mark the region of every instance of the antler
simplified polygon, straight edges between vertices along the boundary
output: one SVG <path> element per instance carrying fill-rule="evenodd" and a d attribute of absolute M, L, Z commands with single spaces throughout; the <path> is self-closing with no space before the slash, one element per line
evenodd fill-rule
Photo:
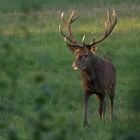
<path fill-rule="evenodd" d="M 89 44 L 85 44 L 85 36 L 83 36 L 82 44 L 86 47 L 95 47 L 93 46 L 99 43 L 108 37 L 111 33 L 115 26 L 117 22 L 117 19 L 115 10 L 113 10 L 112 13 L 112 18 L 110 15 L 109 11 L 107 11 L 107 21 L 105 21 L 105 28 L 106 28 L 104 36 L 96 40 L 95 37 L 94 37 L 92 42 Z"/>
<path fill-rule="evenodd" d="M 85 35 L 84 35 L 82 40 L 82 44 L 77 41 L 72 32 L 71 25 L 79 16 L 80 15 L 78 15 L 74 17 L 74 12 L 73 10 L 70 16 L 67 21 L 64 18 L 64 12 L 61 13 L 61 19 L 64 25 L 66 30 L 67 30 L 68 34 L 67 36 L 62 30 L 60 24 L 59 26 L 59 30 L 64 38 L 64 41 L 68 44 L 72 45 L 73 46 L 80 47 L 78 48 L 82 47 L 86 47 L 88 48 L 95 47 L 95 45 L 99 43 L 105 39 L 110 35 L 114 28 L 117 22 L 117 19 L 115 10 L 112 11 L 112 15 L 111 17 L 109 11 L 107 11 L 107 21 L 105 21 L 105 30 L 106 28 L 104 36 L 96 40 L 94 36 L 93 39 L 93 41 L 91 43 L 87 44 L 85 42 Z"/>
<path fill-rule="evenodd" d="M 81 44 L 77 42 L 77 41 L 73 34 L 72 33 L 71 24 L 80 16 L 78 15 L 74 17 L 74 12 L 73 10 L 68 20 L 66 21 L 64 18 L 64 12 L 61 13 L 61 19 L 64 25 L 66 30 L 67 30 L 68 34 L 69 35 L 64 34 L 64 32 L 62 30 L 60 24 L 59 26 L 59 30 L 64 38 L 65 42 L 69 43 L 67 41 L 67 40 L 74 45 L 78 45 L 81 46 Z"/>

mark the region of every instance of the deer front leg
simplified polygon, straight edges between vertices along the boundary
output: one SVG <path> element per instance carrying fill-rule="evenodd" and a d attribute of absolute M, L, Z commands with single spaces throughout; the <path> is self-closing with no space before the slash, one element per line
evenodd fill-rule
<path fill-rule="evenodd" d="M 88 125 L 87 112 L 88 114 L 88 103 L 90 96 L 90 94 L 85 93 L 84 96 L 84 118 L 83 125 L 84 127 Z"/>

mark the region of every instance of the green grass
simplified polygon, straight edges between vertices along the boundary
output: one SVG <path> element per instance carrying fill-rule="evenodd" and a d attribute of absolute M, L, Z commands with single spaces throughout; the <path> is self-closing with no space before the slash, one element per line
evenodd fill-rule
<path fill-rule="evenodd" d="M 0 81 L 0 140 L 4 140 L 8 139 L 12 140 L 19 139 L 23 140 L 40 139 L 42 135 L 42 139 L 57 140 L 112 140 L 137 140 L 140 136 L 139 132 L 140 132 L 139 124 L 140 120 L 139 105 L 139 94 L 140 90 L 139 86 L 140 64 L 140 36 L 139 38 L 140 30 L 140 4 L 139 0 L 129 0 L 125 2 L 122 0 L 107 0 L 107 2 L 103 1 L 91 0 L 71 0 L 73 1 L 63 0 L 59 1 L 53 0 L 48 1 L 42 0 L 29 1 L 19 0 L 0 0 L 0 31 L 0 74 L 1 78 Z M 116 9 L 118 16 L 118 23 L 111 36 L 98 46 L 97 54 L 102 57 L 108 53 L 117 71 L 117 85 L 114 112 L 114 120 L 111 124 L 109 121 L 108 102 L 108 96 L 107 98 L 106 115 L 105 120 L 101 122 L 99 119 L 98 110 L 98 102 L 94 96 L 92 96 L 89 106 L 89 127 L 84 129 L 82 125 L 83 117 L 83 93 L 81 79 L 79 71 L 74 71 L 71 66 L 75 56 L 67 49 L 62 37 L 58 30 L 58 25 L 61 24 L 59 16 L 62 10 L 68 13 L 74 8 L 81 16 L 73 26 L 74 32 L 79 42 L 85 33 L 88 42 L 92 39 L 91 34 L 95 34 L 98 38 L 103 33 L 104 29 L 104 22 L 107 8 Z"/>

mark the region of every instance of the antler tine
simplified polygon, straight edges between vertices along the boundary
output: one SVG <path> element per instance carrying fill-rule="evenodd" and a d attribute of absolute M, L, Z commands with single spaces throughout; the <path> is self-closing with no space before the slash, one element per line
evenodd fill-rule
<path fill-rule="evenodd" d="M 74 15 L 75 11 L 73 10 L 69 18 L 67 25 L 68 27 L 67 28 L 69 35 L 73 38 L 74 42 L 77 42 L 72 33 L 71 24 L 80 16 L 78 15 L 74 17 Z"/>
<path fill-rule="evenodd" d="M 64 38 L 64 41 L 66 37 L 66 40 L 68 39 L 70 42 L 73 43 L 73 40 L 71 39 L 71 37 L 65 34 L 64 34 L 64 32 L 62 31 L 62 29 L 61 29 L 61 25 L 59 25 L 59 30 Z M 66 22 L 66 20 L 64 19 L 64 12 L 62 12 L 60 17 L 61 17 L 61 19 L 66 29 L 69 28 L 67 27 L 68 25 L 67 25 L 68 23 Z M 65 42 L 66 42 L 66 41 Z"/>
<path fill-rule="evenodd" d="M 114 19 L 114 27 L 117 22 L 117 18 L 116 15 L 117 17 L 115 10 L 113 8 L 112 15 Z"/>
<path fill-rule="evenodd" d="M 110 24 L 112 20 L 111 19 L 109 11 L 107 9 L 107 19 L 109 22 Z"/>
<path fill-rule="evenodd" d="M 78 18 L 81 16 L 79 15 L 78 15 L 74 17 L 71 22 L 72 23 Z"/>
<path fill-rule="evenodd" d="M 61 14 L 61 19 L 63 19 L 64 13 L 63 11 Z"/>
<path fill-rule="evenodd" d="M 114 9 L 113 8 L 112 14 L 115 19 L 116 17 L 116 13 Z"/>
<path fill-rule="evenodd" d="M 71 26 L 73 17 L 74 13 L 74 10 L 73 10 L 68 20 L 67 25 L 68 26 L 67 29 L 70 36 L 72 36 L 72 32 L 70 24 Z"/>
<path fill-rule="evenodd" d="M 91 43 L 87 44 L 85 44 L 85 34 L 82 39 L 82 45 L 85 47 L 92 47 L 95 41 L 95 37 L 93 37 L 93 39 Z"/>
<path fill-rule="evenodd" d="M 85 34 L 82 39 L 82 45 L 85 46 Z"/>
<path fill-rule="evenodd" d="M 65 26 L 66 26 L 66 22 L 64 18 L 64 12 L 62 12 L 60 18 L 61 16 L 61 19 Z"/>
<path fill-rule="evenodd" d="M 89 46 L 93 46 L 95 42 L 95 37 L 93 37 L 93 41 L 91 42 Z"/>
<path fill-rule="evenodd" d="M 59 32 L 61 33 L 64 38 L 68 38 L 69 37 L 65 35 L 61 28 L 61 25 L 59 25 Z"/>
<path fill-rule="evenodd" d="M 59 30 L 61 34 L 64 38 L 65 39 L 63 40 L 68 39 L 72 44 L 73 42 L 69 36 L 65 35 L 61 28 L 61 25 L 59 25 Z M 66 41 L 65 40 L 65 42 L 66 42 Z"/>
<path fill-rule="evenodd" d="M 71 24 L 81 15 L 78 15 L 74 17 L 74 15 L 75 11 L 73 10 L 68 21 L 69 24 Z"/>
<path fill-rule="evenodd" d="M 114 23 L 112 23 L 112 20 L 110 16 L 110 14 L 107 10 L 107 15 L 109 23 L 109 26 L 112 26 L 108 29 L 107 30 L 107 25 L 105 21 L 105 26 L 108 34 L 110 34 L 112 31 L 117 21 L 116 16 L 116 14 L 114 10 L 112 11 L 112 15 L 114 19 Z"/>
<path fill-rule="evenodd" d="M 62 36 L 66 38 L 67 39 L 69 40 L 67 41 L 71 41 L 69 42 L 76 45 L 80 45 L 81 47 L 81 44 L 77 42 L 77 41 L 73 35 L 71 27 L 71 25 L 79 16 L 79 15 L 74 17 L 74 12 L 76 11 L 73 10 L 70 15 L 67 21 L 66 19 L 65 21 L 64 16 L 64 12 L 61 13 L 61 19 L 63 23 L 68 34 L 69 35 L 65 35 L 61 29 L 61 26 L 59 26 L 59 31 L 61 32 Z"/>
<path fill-rule="evenodd" d="M 68 38 L 64 37 L 64 41 L 68 44 L 66 45 L 75 46 L 75 43 L 74 45 L 71 41 L 71 43 L 67 41 L 67 39 Z"/>
<path fill-rule="evenodd" d="M 74 12 L 74 9 L 71 13 L 71 14 L 69 18 L 68 22 L 70 25 L 73 18 L 75 10 Z"/>
<path fill-rule="evenodd" d="M 62 12 L 60 18 L 61 16 L 61 20 L 63 23 L 66 30 L 67 28 L 67 24 L 68 24 L 66 20 L 64 18 L 64 12 Z"/>

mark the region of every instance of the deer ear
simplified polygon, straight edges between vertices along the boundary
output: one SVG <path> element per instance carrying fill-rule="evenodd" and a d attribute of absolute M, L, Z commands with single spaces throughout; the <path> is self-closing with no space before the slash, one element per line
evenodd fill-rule
<path fill-rule="evenodd" d="M 71 52 L 72 51 L 74 54 L 77 48 L 76 45 L 72 44 L 68 42 L 66 37 L 64 37 L 64 41 L 66 42 L 67 46 Z"/>
<path fill-rule="evenodd" d="M 72 51 L 74 53 L 77 51 L 78 47 L 74 45 L 70 44 L 67 44 L 67 46 L 71 52 Z"/>
<path fill-rule="evenodd" d="M 94 54 L 95 54 L 97 50 L 97 47 L 93 47 L 89 50 Z"/>
<path fill-rule="evenodd" d="M 70 49 L 68 50 L 72 51 L 74 54 L 76 49 L 72 46 L 70 45 L 68 45 L 66 46 Z"/>

